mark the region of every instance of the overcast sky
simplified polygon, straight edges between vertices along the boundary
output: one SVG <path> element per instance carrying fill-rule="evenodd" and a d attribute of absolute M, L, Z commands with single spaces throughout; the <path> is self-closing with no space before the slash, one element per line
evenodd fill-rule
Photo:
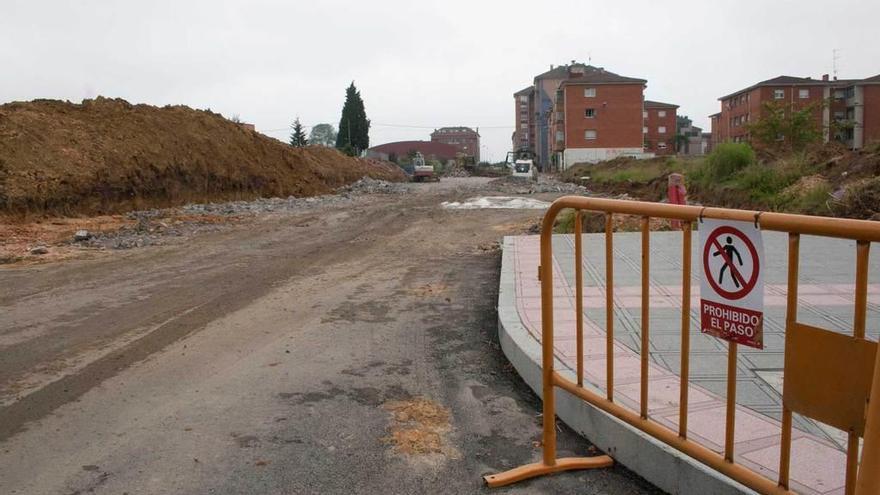
<path fill-rule="evenodd" d="M 100 95 L 159 105 L 184 104 L 240 117 L 268 134 L 283 139 L 297 114 L 306 125 L 327 122 L 338 125 L 345 88 L 353 80 L 362 93 L 368 117 L 372 120 L 371 144 L 408 139 L 428 139 L 431 128 L 447 125 L 479 126 L 490 159 L 504 159 L 514 122 L 512 93 L 530 84 L 534 75 L 571 60 L 588 61 L 622 75 L 647 79 L 646 98 L 679 104 L 680 111 L 708 130 L 708 115 L 719 110 L 717 97 L 777 75 L 814 76 L 832 72 L 832 49 L 838 48 L 838 74 L 842 79 L 880 75 L 880 2 L 875 0 L 721 1 L 494 1 L 220 1 L 1 1 L 0 10 L 0 102 L 48 98 L 78 101 Z"/>

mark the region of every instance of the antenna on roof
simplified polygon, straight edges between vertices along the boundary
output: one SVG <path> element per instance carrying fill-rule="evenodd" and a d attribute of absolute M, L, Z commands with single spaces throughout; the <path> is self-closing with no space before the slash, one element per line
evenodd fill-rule
<path fill-rule="evenodd" d="M 588 64 L 591 64 L 591 58 L 592 60 L 591 53 L 591 52 L 588 52 Z"/>
<path fill-rule="evenodd" d="M 838 68 L 839 52 L 840 50 L 836 48 L 835 47 L 832 51 L 833 65 L 833 75 L 835 80 L 837 79 L 838 73 Z"/>

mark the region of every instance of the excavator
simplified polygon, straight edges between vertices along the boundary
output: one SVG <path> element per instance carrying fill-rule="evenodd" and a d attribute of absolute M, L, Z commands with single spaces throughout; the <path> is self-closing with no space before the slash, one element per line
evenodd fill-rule
<path fill-rule="evenodd" d="M 412 179 L 416 182 L 421 182 L 427 180 L 437 180 L 439 183 L 439 175 L 436 174 L 432 165 L 426 164 L 424 157 L 420 152 L 416 152 L 412 159 L 413 169 L 413 174 Z"/>

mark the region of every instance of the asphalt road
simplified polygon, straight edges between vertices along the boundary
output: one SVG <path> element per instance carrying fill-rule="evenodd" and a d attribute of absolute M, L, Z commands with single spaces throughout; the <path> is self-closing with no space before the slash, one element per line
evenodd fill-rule
<path fill-rule="evenodd" d="M 438 203 L 473 196 L 479 180 L 451 180 L 421 185 L 410 195 L 369 195 L 351 205 L 297 214 L 269 215 L 172 246 L 147 248 L 90 259 L 0 271 L 0 494 L 294 493 L 487 493 L 480 476 L 540 459 L 540 402 L 509 366 L 498 346 L 496 304 L 500 253 L 495 245 L 502 235 L 524 231 L 541 216 L 533 210 L 443 210 Z M 604 470 L 568 473 L 526 482 L 492 493 L 655 493 L 655 489 L 621 466 Z M 559 455 L 586 455 L 590 444 L 561 425 Z"/>

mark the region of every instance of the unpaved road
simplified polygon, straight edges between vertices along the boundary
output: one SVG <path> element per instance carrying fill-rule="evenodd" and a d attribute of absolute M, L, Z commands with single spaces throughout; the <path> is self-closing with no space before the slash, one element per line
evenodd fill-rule
<path fill-rule="evenodd" d="M 0 270 L 0 494 L 144 493 L 472 493 L 484 491 L 480 475 L 539 459 L 540 419 L 538 401 L 508 365 L 497 344 L 495 311 L 500 255 L 493 245 L 502 235 L 520 232 L 541 215 L 533 210 L 443 210 L 440 201 L 467 199 L 478 178 L 420 185 L 413 194 L 362 197 L 353 207 L 334 207 L 298 214 L 266 216 L 224 231 L 201 235 L 184 244 L 143 249 L 95 259 Z M 646 493 L 654 489 L 620 466 L 607 470 L 572 473 L 530 481 L 493 493 Z M 560 455 L 586 454 L 590 444 L 563 428 L 560 438 Z"/>

